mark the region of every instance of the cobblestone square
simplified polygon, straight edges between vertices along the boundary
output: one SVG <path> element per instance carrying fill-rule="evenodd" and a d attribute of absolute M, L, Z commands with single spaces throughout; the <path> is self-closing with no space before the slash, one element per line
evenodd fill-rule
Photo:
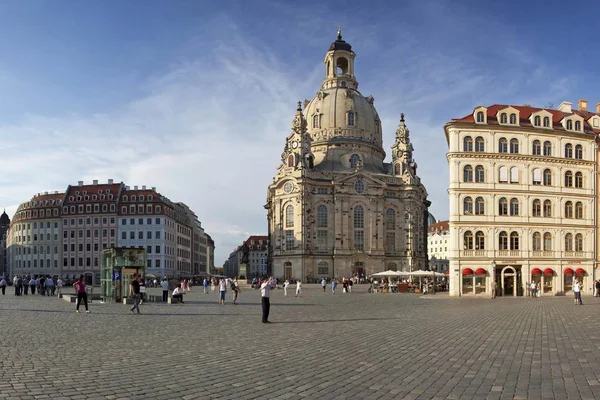
<path fill-rule="evenodd" d="M 575 306 L 571 297 L 539 298 L 455 299 L 445 295 L 367 294 L 367 285 L 356 285 L 352 294 L 324 292 L 318 285 L 305 285 L 302 297 L 294 297 L 292 290 L 285 298 L 281 289 L 273 291 L 270 324 L 262 324 L 259 292 L 248 288 L 241 293 L 238 306 L 231 305 L 229 292 L 226 306 L 218 306 L 216 292 L 205 295 L 196 287 L 181 305 L 142 304 L 142 315 L 130 315 L 127 305 L 92 303 L 91 314 L 75 314 L 73 305 L 60 299 L 40 296 L 15 297 L 10 291 L 0 298 L 0 336 L 2 343 L 0 398 L 21 399 L 240 399 L 434 399 L 600 399 L 600 314 L 600 298 L 584 297 L 584 306 Z"/>

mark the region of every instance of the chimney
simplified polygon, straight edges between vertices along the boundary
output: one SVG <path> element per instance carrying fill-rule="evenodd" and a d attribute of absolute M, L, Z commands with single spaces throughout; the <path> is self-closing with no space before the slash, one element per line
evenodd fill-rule
<path fill-rule="evenodd" d="M 583 99 L 580 99 L 578 102 L 578 110 L 581 111 L 588 111 L 588 104 L 587 100 Z"/>
<path fill-rule="evenodd" d="M 152 187 L 152 190 L 155 191 L 156 191 L 156 187 Z M 598 103 L 599 104 L 600 106 L 600 103 Z"/>
<path fill-rule="evenodd" d="M 142 190 L 146 190 L 146 186 L 144 184 L 142 187 Z"/>
<path fill-rule="evenodd" d="M 83 181 L 78 181 L 78 186 L 83 186 Z"/>
<path fill-rule="evenodd" d="M 566 113 L 572 113 L 572 103 L 567 101 L 564 101 L 558 106 L 557 110 Z"/>
<path fill-rule="evenodd" d="M 127 190 L 130 190 L 130 186 L 125 186 L 126 191 Z"/>
<path fill-rule="evenodd" d="M 599 113 L 600 115 L 600 103 L 599 101 L 596 105 L 596 113 Z"/>
<path fill-rule="evenodd" d="M 48 194 L 47 190 L 45 193 L 44 191 L 44 195 L 48 195 Z"/>
<path fill-rule="evenodd" d="M 59 192 L 57 191 L 55 191 L 54 194 L 59 194 Z"/>
<path fill-rule="evenodd" d="M 108 179 L 108 184 L 113 184 L 113 179 Z"/>
<path fill-rule="evenodd" d="M 134 190 L 138 190 L 138 186 L 136 184 L 134 187 Z"/>
<path fill-rule="evenodd" d="M 93 180 L 93 185 L 98 185 L 98 180 Z"/>

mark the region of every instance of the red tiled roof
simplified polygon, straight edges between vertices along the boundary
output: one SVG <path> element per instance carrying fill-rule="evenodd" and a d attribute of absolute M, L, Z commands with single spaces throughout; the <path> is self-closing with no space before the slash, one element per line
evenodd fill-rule
<path fill-rule="evenodd" d="M 252 235 L 254 236 L 250 236 L 246 241 L 244 241 L 243 245 L 248 246 L 250 246 L 251 240 L 254 240 L 254 246 L 259 246 L 259 241 L 261 240 L 263 241 L 263 245 L 261 246 L 266 246 L 266 245 L 268 242 L 268 236 Z"/>
<path fill-rule="evenodd" d="M 131 189 L 123 189 L 121 193 L 120 202 L 132 202 L 131 197 L 133 194 L 139 201 L 139 196 L 144 196 L 144 202 L 162 202 L 160 194 L 156 190 L 150 189 L 140 189 L 138 190 L 129 188 Z M 148 201 L 149 196 L 152 196 L 152 200 Z M 127 201 L 124 200 L 124 196 L 127 196 Z"/>
<path fill-rule="evenodd" d="M 440 221 L 430 225 L 428 229 L 429 232 L 434 233 L 438 231 L 448 231 L 449 229 L 449 221 L 447 220 L 445 221 Z"/>
<path fill-rule="evenodd" d="M 97 203 L 106 202 L 116 202 L 118 198 L 121 187 L 121 183 L 117 184 L 107 184 L 87 185 L 77 186 L 79 185 L 69 186 L 64 201 L 65 205 L 70 204 L 78 204 L 82 202 L 93 202 Z M 90 196 L 88 200 L 83 199 L 85 195 Z M 99 199 L 101 195 L 105 195 L 104 200 Z M 78 201 L 76 197 L 81 195 L 82 199 Z M 97 195 L 98 197 L 93 201 L 92 196 Z M 112 195 L 112 199 L 107 198 L 109 194 Z M 74 200 L 70 200 L 72 196 Z"/>
<path fill-rule="evenodd" d="M 533 113 L 541 111 L 548 111 L 552 116 L 552 128 L 556 130 L 565 130 L 560 122 L 567 116 L 575 115 L 579 115 L 584 118 L 584 133 L 600 133 L 600 129 L 594 129 L 587 121 L 593 116 L 598 114 L 592 112 L 573 109 L 572 113 L 568 113 L 553 109 L 538 108 L 529 106 L 522 106 L 495 104 L 487 107 L 487 124 L 494 125 L 500 125 L 496 117 L 497 113 L 501 110 L 506 108 L 511 107 L 519 111 L 519 126 L 525 127 L 529 127 L 533 126 L 529 119 Z M 464 117 L 452 119 L 452 122 L 467 122 L 474 123 L 475 119 L 473 113 L 472 113 Z"/>

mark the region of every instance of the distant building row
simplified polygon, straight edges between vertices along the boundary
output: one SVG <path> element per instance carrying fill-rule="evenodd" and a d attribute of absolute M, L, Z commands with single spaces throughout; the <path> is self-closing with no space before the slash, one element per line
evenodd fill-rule
<path fill-rule="evenodd" d="M 110 247 L 143 247 L 147 253 L 147 272 L 162 276 L 180 276 L 214 272 L 214 241 L 204 230 L 195 213 L 184 203 L 173 202 L 156 191 L 155 187 L 137 186 L 131 187 L 110 180 L 105 184 L 99 184 L 96 180 L 86 186 L 81 180 L 76 186 L 69 186 L 65 192 L 41 193 L 19 206 L 6 233 L 6 262 L 3 272 L 5 276 L 50 274 L 65 277 L 73 277 L 85 273 L 93 273 L 95 283 L 99 282 L 101 251 Z"/>
<path fill-rule="evenodd" d="M 267 269 L 268 261 L 268 236 L 264 236 L 252 235 L 240 245 L 235 248 L 223 265 L 223 274 L 227 276 L 240 276 L 240 265 L 246 264 L 246 279 L 251 279 L 255 277 L 265 277 L 268 273 Z"/>

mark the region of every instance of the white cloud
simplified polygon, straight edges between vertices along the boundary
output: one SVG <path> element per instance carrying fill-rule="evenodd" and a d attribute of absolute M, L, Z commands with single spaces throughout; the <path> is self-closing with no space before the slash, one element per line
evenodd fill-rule
<path fill-rule="evenodd" d="M 142 88 L 146 94 L 102 113 L 24 116 L 19 123 L 0 126 L 3 149 L 0 201 L 11 214 L 19 204 L 41 190 L 65 190 L 67 185 L 111 178 L 132 185 L 154 186 L 170 199 L 187 203 L 198 215 L 206 230 L 215 240 L 217 248 L 215 263 L 220 265 L 233 248 L 249 235 L 266 233 L 265 201 L 267 187 L 275 173 L 297 101 L 314 96 L 323 73 L 322 58 L 339 22 L 330 22 L 325 8 L 320 19 L 299 18 L 291 27 L 281 25 L 279 33 L 288 35 L 294 46 L 281 48 L 241 33 L 232 19 L 221 15 L 207 25 L 206 29 L 184 45 L 187 51 L 200 50 L 197 56 L 174 62 L 169 70 L 148 79 Z M 505 68 L 492 69 L 483 54 L 469 53 L 464 41 L 451 47 L 452 37 L 463 40 L 466 34 L 449 11 L 430 7 L 424 10 L 423 23 L 430 27 L 443 20 L 442 29 L 448 29 L 443 46 L 431 47 L 432 40 L 411 33 L 412 25 L 387 25 L 388 32 L 379 34 L 359 21 L 344 16 L 345 35 L 357 53 L 357 77 L 364 95 L 373 94 L 384 125 L 384 144 L 388 151 L 402 110 L 406 115 L 421 176 L 433 201 L 432 212 L 439 218 L 447 217 L 447 182 L 446 145 L 442 125 L 454 117 L 462 117 L 479 103 L 556 101 L 558 82 L 569 82 L 568 77 L 558 77 L 533 56 L 523 57 L 523 47 L 516 53 L 507 34 L 508 47 L 496 57 Z M 320 45 L 322 53 L 314 57 L 301 57 L 305 43 L 308 52 Z M 492 35 L 502 35 L 510 29 L 494 23 Z M 289 18 L 294 18 L 295 10 L 279 5 Z M 217 28 L 210 37 L 204 33 Z M 485 44 L 486 38 L 480 38 L 476 42 Z"/>

